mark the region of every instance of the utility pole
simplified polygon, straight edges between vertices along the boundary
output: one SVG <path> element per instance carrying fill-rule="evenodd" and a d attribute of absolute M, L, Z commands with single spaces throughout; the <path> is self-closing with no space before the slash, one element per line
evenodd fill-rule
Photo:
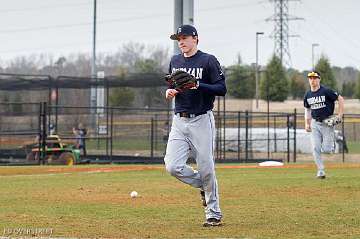
<path fill-rule="evenodd" d="M 314 58 L 314 48 L 320 45 L 317 43 L 313 43 L 312 46 L 312 69 L 313 71 L 315 67 Z"/>
<path fill-rule="evenodd" d="M 92 45 L 92 51 L 91 70 L 91 80 L 93 83 L 93 79 L 96 78 L 96 18 L 97 0 L 93 0 L 93 26 Z M 95 107 L 97 106 L 97 86 L 91 86 L 90 98 L 91 116 L 91 126 L 94 130 L 96 126 L 96 111 Z"/>
<path fill-rule="evenodd" d="M 176 33 L 178 28 L 182 25 L 186 24 L 191 25 L 195 24 L 194 23 L 194 1 L 192 0 L 174 0 L 174 33 Z M 174 55 L 179 54 L 181 53 L 177 41 L 174 41 Z M 176 108 L 175 107 L 175 102 L 176 101 L 172 100 L 172 109 Z"/>
<path fill-rule="evenodd" d="M 194 1 L 192 0 L 174 0 L 174 34 L 180 26 L 185 24 L 192 25 L 194 24 Z M 178 46 L 177 41 L 174 41 L 174 54 L 180 54 L 180 50 Z"/>
<path fill-rule="evenodd" d="M 259 74 L 258 57 L 258 37 L 259 35 L 263 35 L 265 33 L 263 32 L 256 32 L 256 62 L 255 67 L 256 67 L 255 71 L 256 83 L 256 109 L 258 109 L 259 93 Z"/>
<path fill-rule="evenodd" d="M 274 15 L 266 19 L 266 21 L 274 21 L 274 30 L 272 36 L 274 39 L 274 51 L 276 56 L 280 58 L 282 64 L 286 66 L 291 66 L 291 59 L 289 45 L 289 37 L 299 37 L 299 35 L 289 35 L 289 20 L 304 20 L 303 18 L 295 17 L 289 15 L 289 0 L 268 0 L 274 3 Z M 301 1 L 299 0 L 291 0 L 294 1 Z"/>

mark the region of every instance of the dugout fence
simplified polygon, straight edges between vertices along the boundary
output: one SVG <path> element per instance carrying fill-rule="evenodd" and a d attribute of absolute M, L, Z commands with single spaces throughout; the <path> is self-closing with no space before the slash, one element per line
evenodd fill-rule
<path fill-rule="evenodd" d="M 138 73 L 100 78 L 67 76 L 54 77 L 46 75 L 0 74 L 0 154 L 0 163 L 18 163 L 23 162 L 30 147 L 36 145 L 43 145 L 47 135 L 54 133 L 59 135 L 64 142 L 74 145 L 75 139 L 72 129 L 82 124 L 87 130 L 86 140 L 87 158 L 92 162 L 102 163 L 113 162 L 142 163 L 163 162 L 168 134 L 170 130 L 172 118 L 171 105 L 163 100 L 165 83 L 162 79 L 163 73 Z M 296 112 L 285 113 L 281 112 L 251 112 L 251 105 L 248 111 L 227 111 L 224 97 L 217 97 L 214 114 L 216 122 L 216 144 L 215 159 L 220 162 L 255 162 L 267 160 L 275 160 L 287 162 L 295 162 L 300 160 L 312 158 L 309 148 L 310 142 L 309 135 L 304 132 L 304 126 L 303 115 Z M 346 114 L 342 125 L 337 126 L 337 153 L 334 158 L 338 161 L 351 160 L 355 159 L 360 153 L 359 132 L 360 115 L 354 114 Z M 112 89 L 125 89 L 131 88 L 133 96 L 133 104 L 128 107 L 110 107 L 109 98 Z M 104 107 L 90 107 L 90 92 L 93 88 L 102 90 L 104 97 Z"/>
<path fill-rule="evenodd" d="M 69 144 L 74 144 L 76 139 L 72 129 L 81 124 L 86 128 L 87 133 L 85 137 L 88 161 L 99 163 L 162 163 L 170 130 L 173 114 L 171 110 L 162 108 L 133 108 L 103 107 L 71 106 L 49 105 L 45 102 L 42 103 L 0 103 L 0 110 L 0 157 L 2 163 L 26 163 L 25 159 L 30 147 L 45 141 L 47 136 L 51 134 L 59 135 L 63 141 Z M 309 138 L 304 136 L 303 127 L 303 115 L 296 112 L 290 113 L 273 113 L 241 111 L 237 112 L 219 110 L 214 112 L 216 124 L 216 143 L 215 157 L 218 162 L 239 162 L 248 163 L 269 160 L 288 162 L 295 162 L 305 156 L 309 157 L 310 153 L 303 145 L 310 145 Z M 345 115 L 343 124 L 336 127 L 339 134 L 337 158 L 345 162 L 345 154 L 349 150 L 342 135 L 348 135 L 347 139 L 351 145 L 356 144 L 358 137 L 358 133 L 352 131 L 358 127 L 360 115 Z M 95 125 L 91 122 L 95 115 Z"/>

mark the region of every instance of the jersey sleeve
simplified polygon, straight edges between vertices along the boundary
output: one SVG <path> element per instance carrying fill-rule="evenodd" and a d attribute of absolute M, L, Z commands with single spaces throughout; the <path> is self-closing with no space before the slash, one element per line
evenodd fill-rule
<path fill-rule="evenodd" d="M 303 103 L 305 108 L 310 108 L 310 106 L 307 101 L 307 93 L 305 93 Z"/>
<path fill-rule="evenodd" d="M 170 61 L 168 69 L 168 74 L 171 74 L 172 72 L 172 70 L 171 61 Z"/>
<path fill-rule="evenodd" d="M 337 100 L 339 95 L 336 91 L 329 89 L 327 89 L 326 93 L 330 100 L 335 101 Z"/>
<path fill-rule="evenodd" d="M 208 64 L 207 69 L 209 75 L 208 79 L 209 80 L 205 82 L 201 82 L 200 80 L 198 89 L 199 89 L 210 94 L 220 96 L 225 96 L 225 95 L 227 91 L 225 81 L 225 77 L 221 69 L 221 67 L 219 63 L 215 57 L 211 55 L 210 55 Z"/>
<path fill-rule="evenodd" d="M 222 71 L 220 64 L 216 58 L 215 56 L 210 55 L 209 60 L 208 66 L 210 77 L 210 83 L 214 84 L 215 83 L 219 81 L 225 81 L 225 77 L 223 72 Z"/>

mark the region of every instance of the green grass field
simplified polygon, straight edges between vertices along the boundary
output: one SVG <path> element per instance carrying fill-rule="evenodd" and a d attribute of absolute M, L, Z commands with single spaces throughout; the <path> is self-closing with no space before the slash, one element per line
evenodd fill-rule
<path fill-rule="evenodd" d="M 360 152 L 360 143 L 356 141 L 351 141 L 347 143 L 348 149 L 349 149 L 349 153 L 355 154 L 359 154 Z"/>
<path fill-rule="evenodd" d="M 167 174 L 161 165 L 147 168 L 149 166 L 126 166 L 102 165 L 76 166 L 68 168 L 51 166 L 33 167 L 0 167 L 0 229 L 4 236 L 20 236 L 9 233 L 15 228 L 52 228 L 54 237 L 124 238 L 277 238 L 360 238 L 360 165 L 340 164 L 330 164 L 328 168 L 328 179 L 318 180 L 314 178 L 315 168 L 311 165 L 301 165 L 290 168 L 225 168 L 226 165 L 218 165 L 217 169 L 224 226 L 216 228 L 203 228 L 204 213 L 201 204 L 198 191 L 181 183 Z M 129 193 L 135 189 L 141 196 L 131 200 Z"/>

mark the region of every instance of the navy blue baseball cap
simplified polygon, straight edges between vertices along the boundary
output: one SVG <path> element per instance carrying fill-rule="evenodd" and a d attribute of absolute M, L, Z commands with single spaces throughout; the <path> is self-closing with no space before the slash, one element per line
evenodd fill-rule
<path fill-rule="evenodd" d="M 183 25 L 178 28 L 176 33 L 171 35 L 170 38 L 170 39 L 174 40 L 178 40 L 178 39 L 180 35 L 189 36 L 198 36 L 198 35 L 197 31 L 195 27 L 191 25 Z"/>

